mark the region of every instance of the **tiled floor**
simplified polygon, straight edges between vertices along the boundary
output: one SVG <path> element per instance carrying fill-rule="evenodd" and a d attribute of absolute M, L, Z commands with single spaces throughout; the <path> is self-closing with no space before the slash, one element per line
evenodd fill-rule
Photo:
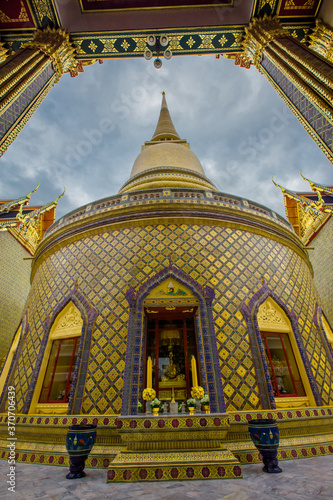
<path fill-rule="evenodd" d="M 86 469 L 87 477 L 77 480 L 67 480 L 65 476 L 67 472 L 67 468 L 26 464 L 17 464 L 16 473 L 16 493 L 8 492 L 6 483 L 8 470 L 8 463 L 0 460 L 0 499 L 27 500 L 57 499 L 66 500 L 84 499 L 91 500 L 95 499 L 128 500 L 143 498 L 141 500 L 185 500 L 189 499 L 212 500 L 226 499 L 231 500 L 273 500 L 277 499 L 294 500 L 308 499 L 333 500 L 333 456 L 315 458 L 280 462 L 283 472 L 279 474 L 266 474 L 261 471 L 261 464 L 247 465 L 243 466 L 243 479 L 227 480 L 187 481 L 116 484 L 106 484 L 106 470 L 98 469 Z"/>

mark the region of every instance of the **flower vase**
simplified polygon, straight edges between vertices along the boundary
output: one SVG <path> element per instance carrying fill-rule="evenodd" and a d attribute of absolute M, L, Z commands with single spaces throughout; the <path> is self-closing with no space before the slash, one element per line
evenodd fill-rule
<path fill-rule="evenodd" d="M 69 427 L 66 438 L 66 447 L 70 460 L 70 471 L 66 476 L 67 479 L 78 479 L 86 476 L 85 471 L 84 473 L 85 462 L 91 450 L 96 439 L 96 425 L 89 424 L 87 425 L 73 425 Z"/>
<path fill-rule="evenodd" d="M 159 407 L 153 407 L 152 410 L 154 416 L 158 416 L 159 414 Z"/>
<path fill-rule="evenodd" d="M 195 413 L 196 407 L 192 406 L 189 406 L 189 411 L 190 415 L 194 415 Z"/>
<path fill-rule="evenodd" d="M 200 399 L 196 399 L 196 413 L 201 413 L 201 403 Z"/>
<path fill-rule="evenodd" d="M 277 453 L 279 442 L 279 432 L 278 427 L 276 424 L 276 420 L 272 419 L 256 419 L 248 421 L 248 427 L 252 441 L 263 457 L 264 466 L 262 470 L 267 473 L 279 473 L 283 470 L 278 466 Z"/>
<path fill-rule="evenodd" d="M 146 409 L 145 413 L 147 414 L 151 414 L 152 413 L 151 402 L 153 400 L 146 400 Z"/>

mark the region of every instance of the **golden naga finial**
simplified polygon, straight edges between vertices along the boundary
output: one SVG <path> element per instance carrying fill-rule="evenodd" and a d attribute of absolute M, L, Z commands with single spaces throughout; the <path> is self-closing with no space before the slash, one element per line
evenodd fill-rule
<path fill-rule="evenodd" d="M 36 192 L 39 187 L 40 184 L 38 183 L 37 187 L 32 191 L 25 196 L 22 197 L 16 200 L 12 200 L 4 204 L 0 205 L 0 213 L 4 212 L 8 212 L 13 208 L 19 206 L 20 206 L 20 210 L 23 205 L 28 205 L 32 194 Z"/>
<path fill-rule="evenodd" d="M 16 216 L 16 219 L 19 221 L 17 225 L 19 225 L 24 221 L 23 210 L 23 204 L 21 204 L 18 212 Z"/>
<path fill-rule="evenodd" d="M 55 201 L 53 202 L 57 204 L 59 199 L 63 197 L 66 191 L 66 190 L 65 186 L 64 189 L 61 195 L 58 196 Z"/>
<path fill-rule="evenodd" d="M 295 192 L 292 192 L 281 186 L 276 183 L 275 182 L 272 177 L 272 182 L 278 187 L 279 187 L 284 195 L 285 196 L 296 201 L 296 202 L 300 203 L 303 209 L 306 210 L 310 210 L 314 215 L 318 215 L 319 210 L 321 212 L 327 211 L 324 208 L 325 204 L 323 199 L 322 198 L 320 194 L 318 197 L 318 201 L 313 202 L 309 200 L 309 199 L 296 194 Z"/>
<path fill-rule="evenodd" d="M 38 219 L 42 214 L 56 207 L 58 202 L 60 198 L 62 198 L 65 193 L 66 190 L 64 186 L 64 190 L 61 195 L 60 195 L 53 201 L 36 210 L 25 215 L 23 215 L 23 205 L 20 206 L 20 209 L 16 217 L 17 220 L 18 218 L 18 225 L 22 225 L 20 224 L 26 225 L 31 221 L 34 219 Z"/>
<path fill-rule="evenodd" d="M 35 189 L 30 192 L 27 196 L 28 199 L 30 199 L 32 194 L 34 194 L 38 189 L 40 185 L 39 181 L 38 184 Z"/>
<path fill-rule="evenodd" d="M 273 184 L 281 189 L 282 193 L 286 193 L 287 191 L 284 187 L 280 185 L 275 182 L 273 176 L 272 179 Z"/>
<path fill-rule="evenodd" d="M 309 183 L 312 190 L 317 192 L 319 191 L 322 193 L 326 193 L 330 195 L 333 195 L 333 189 L 329 187 L 320 185 L 320 184 L 315 183 L 312 181 L 304 177 L 300 171 L 300 173 L 301 177 Z"/>
<path fill-rule="evenodd" d="M 312 189 L 314 187 L 314 183 L 308 179 L 303 176 L 300 170 L 300 174 L 303 179 L 308 182 L 309 182 L 309 183 Z"/>

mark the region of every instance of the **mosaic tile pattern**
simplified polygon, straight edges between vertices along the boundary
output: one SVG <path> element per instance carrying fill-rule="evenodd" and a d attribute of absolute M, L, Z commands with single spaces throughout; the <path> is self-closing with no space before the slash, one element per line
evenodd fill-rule
<path fill-rule="evenodd" d="M 333 278 L 333 262 L 331 256 L 330 246 L 333 239 L 333 220 L 331 216 L 329 221 L 322 227 L 320 231 L 310 244 L 314 249 L 309 252 L 309 257 L 314 270 L 314 281 L 320 295 L 326 316 L 331 326 L 333 325 L 333 298 L 332 294 Z"/>
<path fill-rule="evenodd" d="M 1 276 L 0 299 L 0 336 L 1 340 L 0 347 L 0 360 L 6 355 L 11 344 L 15 332 L 19 325 L 22 313 L 30 288 L 31 260 L 22 261 L 23 259 L 31 256 L 14 237 L 7 232 L 1 232 L 0 237 L 0 258 Z"/>
<path fill-rule="evenodd" d="M 283 460 L 289 460 L 305 458 L 312 458 L 318 456 L 328 455 L 333 454 L 333 446 L 326 444 L 322 446 L 312 446 L 311 444 L 298 447 L 293 447 L 284 450 L 280 448 L 278 451 L 277 457 L 278 461 Z M 243 452 L 235 453 L 235 457 L 238 459 L 241 464 L 257 463 L 261 463 L 262 461 L 260 453 L 256 451 L 257 452 Z"/>
<path fill-rule="evenodd" d="M 125 387 L 123 393 L 122 414 L 136 414 L 138 400 L 141 396 L 143 381 L 142 369 L 145 357 L 144 345 L 142 341 L 143 319 L 143 301 L 148 292 L 166 279 L 172 278 L 190 289 L 193 294 L 199 300 L 200 318 L 196 316 L 197 332 L 197 349 L 198 363 L 200 364 L 202 385 L 209 394 L 211 412 L 226 412 L 221 376 L 214 368 L 220 364 L 217 350 L 214 325 L 211 311 L 211 307 L 215 294 L 214 290 L 210 287 L 203 288 L 186 273 L 173 265 L 170 258 L 169 265 L 143 283 L 137 292 L 137 298 L 133 286 L 128 290 L 126 297 L 129 302 L 131 311 L 130 315 L 127 342 L 125 373 Z"/>
<path fill-rule="evenodd" d="M 300 331 L 324 404 L 329 404 L 333 397 L 331 368 L 328 362 L 318 333 L 313 323 L 314 302 L 319 300 L 314 288 L 309 269 L 300 256 L 287 247 L 257 234 L 221 226 L 157 224 L 99 233 L 76 241 L 52 254 L 37 270 L 28 303 L 30 307 L 30 334 L 25 343 L 15 376 L 15 381 L 18 385 L 18 412 L 23 406 L 24 394 L 31 378 L 32 365 L 35 361 L 43 334 L 43 323 L 78 280 L 78 287 L 98 313 L 92 340 L 82 411 L 87 414 L 99 413 L 116 414 L 120 412 L 125 362 L 126 339 L 128 324 L 128 303 L 124 295 L 129 286 L 138 289 L 143 282 L 168 265 L 168 258 L 172 258 L 174 265 L 188 274 L 201 285 L 214 288 L 213 314 L 227 411 L 251 410 L 260 408 L 259 392 L 252 360 L 248 335 L 240 308 L 243 301 L 248 302 L 261 287 L 263 278 L 267 284 L 298 317 Z M 40 304 L 38 308 L 32 307 L 36 303 Z"/>
<path fill-rule="evenodd" d="M 44 86 L 50 79 L 54 73 L 51 62 L 49 64 L 17 98 L 15 98 L 11 105 L 0 115 L 0 139 L 4 136 L 27 108 L 30 106 L 33 100 L 42 89 Z"/>
<path fill-rule="evenodd" d="M 177 206 L 185 204 L 200 210 L 209 208 L 214 210 L 215 208 L 220 209 L 230 208 L 239 212 L 239 216 L 243 216 L 243 214 L 255 214 L 267 220 L 273 221 L 284 228 L 292 228 L 291 224 L 278 214 L 267 208 L 257 203 L 253 202 L 249 203 L 248 200 L 232 195 L 220 192 L 212 194 L 212 191 L 196 190 L 191 189 L 186 192 L 178 189 L 157 189 L 150 193 L 137 195 L 117 195 L 108 197 L 90 204 L 85 205 L 78 210 L 71 212 L 54 223 L 46 232 L 48 236 L 70 224 L 74 221 L 84 221 L 90 217 L 104 213 L 112 216 L 120 209 L 132 207 L 143 207 L 148 204 L 151 209 L 159 210 L 159 205 L 167 202 Z M 178 168 L 183 173 L 174 175 L 184 176 L 184 169 Z M 197 195 L 197 199 L 192 197 L 193 191 Z M 153 171 L 159 171 L 159 167 Z M 146 178 L 152 177 L 147 174 Z M 136 198 L 140 198 L 139 202 Z"/>
<path fill-rule="evenodd" d="M 301 57 L 302 63 L 305 67 L 311 67 L 317 70 L 324 75 L 330 78 L 333 78 L 333 67 L 327 62 L 316 54 L 309 50 L 304 46 L 300 44 L 295 43 L 291 38 L 283 38 L 283 46 L 288 48 L 291 51 L 298 57 Z"/>
<path fill-rule="evenodd" d="M 139 467 L 128 469 L 125 467 L 119 470 L 111 465 L 108 471 L 107 482 L 126 482 L 149 481 L 161 481 L 184 480 L 213 479 L 221 479 L 242 478 L 242 473 L 240 465 L 219 465 L 193 466 L 179 465 L 172 467 L 160 466 L 162 467 Z"/>
<path fill-rule="evenodd" d="M 330 430 L 333 411 L 332 407 L 313 408 L 288 410 L 270 410 L 266 411 L 233 413 L 228 414 L 227 420 L 230 424 L 231 441 L 225 440 L 227 447 L 241 464 L 256 463 L 261 462 L 261 458 L 253 446 L 248 435 L 245 431 L 249 420 L 253 419 L 272 418 L 276 419 L 280 429 L 280 446 L 278 454 L 278 460 L 314 457 L 333 453 Z M 129 430 L 139 428 L 151 431 L 163 429 L 162 420 L 168 427 L 168 422 L 176 428 L 191 430 L 195 426 L 214 425 L 216 430 L 222 429 L 223 419 L 218 416 L 203 415 L 170 417 L 166 416 L 154 417 L 150 416 L 126 417 L 118 419 L 113 417 L 95 416 L 84 417 L 28 416 L 16 416 L 15 422 L 17 427 L 21 426 L 21 435 L 23 426 L 27 426 L 27 430 L 33 426 L 39 426 L 40 440 L 44 447 L 28 451 L 24 450 L 19 438 L 17 447 L 16 462 L 27 463 L 68 466 L 68 456 L 60 450 L 56 452 L 43 441 L 43 432 L 53 433 L 56 425 L 64 428 L 80 422 L 97 425 L 102 435 L 105 430 L 115 426 L 119 422 L 123 422 L 119 427 L 121 432 L 125 426 Z M 93 450 L 86 463 L 86 467 L 100 467 L 107 468 L 112 462 L 114 455 L 123 451 L 120 447 L 106 445 L 105 449 Z M 0 459 L 7 460 L 8 456 L 7 441 L 0 439 Z M 6 435 L 8 416 L 0 414 L 0 434 Z M 152 463 L 146 476 L 137 480 L 153 479 L 152 473 L 156 468 Z M 298 444 L 294 442 L 295 437 L 302 442 Z M 30 435 L 24 432 L 25 439 Z M 235 431 L 238 437 L 235 444 Z M 135 441 L 132 433 L 131 442 Z M 327 427 L 323 433 L 323 426 Z M 214 439 L 217 434 L 213 432 Z M 160 439 L 164 434 L 159 434 Z M 207 438 L 212 439 L 212 435 Z"/>
<path fill-rule="evenodd" d="M 322 140 L 330 151 L 333 151 L 333 130 L 332 125 L 329 121 L 309 100 L 277 67 L 266 57 L 264 57 L 261 64 L 274 81 L 295 106 L 300 113 Z"/>
<path fill-rule="evenodd" d="M 235 413 L 229 414 L 229 424 L 247 423 L 250 419 L 276 419 L 277 422 L 287 420 L 287 421 L 292 419 L 305 420 L 309 418 L 322 418 L 331 417 L 333 414 L 332 408 L 299 408 L 301 409 L 283 410 L 277 410 L 261 411 L 257 413 L 252 412 L 250 413 Z"/>

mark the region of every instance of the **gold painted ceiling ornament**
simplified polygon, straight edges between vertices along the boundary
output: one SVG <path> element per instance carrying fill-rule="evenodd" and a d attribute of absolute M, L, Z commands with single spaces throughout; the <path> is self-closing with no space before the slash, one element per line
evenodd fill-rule
<path fill-rule="evenodd" d="M 333 32 L 332 28 L 324 23 L 320 19 L 316 19 L 316 24 L 310 36 L 310 41 L 309 48 L 316 52 L 330 62 L 333 62 Z"/>
<path fill-rule="evenodd" d="M 245 30 L 245 38 L 243 42 L 244 54 L 247 60 L 259 68 L 264 48 L 272 41 L 276 38 L 290 35 L 281 25 L 277 16 L 273 17 L 266 15 L 262 19 L 256 18 L 252 19 L 249 25 Z"/>
<path fill-rule="evenodd" d="M 4 43 L 0 42 L 0 64 L 4 62 L 7 58 L 9 56 L 8 51 L 8 49 L 6 48 Z"/>
<path fill-rule="evenodd" d="M 69 38 L 69 34 L 65 30 L 46 27 L 45 29 L 36 31 L 33 40 L 26 43 L 22 48 L 27 48 L 36 49 L 42 52 L 46 55 L 51 58 L 54 70 L 57 76 L 57 81 L 66 72 L 70 71 L 76 65 L 75 56 L 75 50 Z"/>
<path fill-rule="evenodd" d="M 76 60 L 75 64 L 72 67 L 69 71 L 72 78 L 77 77 L 79 74 L 84 72 L 84 66 L 89 66 L 94 64 L 98 61 L 99 64 L 103 64 L 103 60 L 101 59 L 92 59 L 90 60 Z"/>

